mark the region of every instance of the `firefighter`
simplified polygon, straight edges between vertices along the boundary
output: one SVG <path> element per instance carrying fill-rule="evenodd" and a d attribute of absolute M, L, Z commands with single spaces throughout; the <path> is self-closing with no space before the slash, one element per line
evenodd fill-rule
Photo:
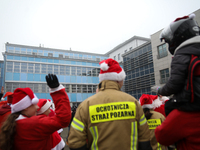
<path fill-rule="evenodd" d="M 132 96 L 121 91 L 120 90 L 123 85 L 123 82 L 126 76 L 125 72 L 120 66 L 118 62 L 110 58 L 100 62 L 100 71 L 99 78 L 100 82 L 98 86 L 98 92 L 94 95 L 83 101 L 78 107 L 74 118 L 72 122 L 68 139 L 68 145 L 71 150 L 80 150 L 93 149 L 104 150 L 108 149 L 115 150 L 131 150 L 129 149 L 137 150 L 135 149 L 144 150 L 151 150 L 150 139 L 150 131 L 146 119 L 144 115 L 143 110 L 138 101 Z"/>

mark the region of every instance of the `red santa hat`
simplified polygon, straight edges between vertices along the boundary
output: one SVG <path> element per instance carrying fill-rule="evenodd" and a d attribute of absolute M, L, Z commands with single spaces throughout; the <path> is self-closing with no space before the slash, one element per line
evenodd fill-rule
<path fill-rule="evenodd" d="M 37 105 L 39 106 L 39 109 L 37 110 L 37 114 L 43 114 L 49 107 L 50 109 L 51 104 L 52 104 L 50 99 L 39 99 L 39 101 Z"/>
<path fill-rule="evenodd" d="M 33 104 L 37 104 L 39 100 L 30 88 L 26 87 L 28 88 L 18 88 L 14 90 L 12 103 L 11 106 L 11 112 L 13 113 L 21 111 L 27 108 Z"/>
<path fill-rule="evenodd" d="M 3 98 L 7 97 L 7 101 L 10 105 L 12 103 L 13 97 L 13 93 L 11 92 L 6 92 L 6 93 L 3 97 Z"/>
<path fill-rule="evenodd" d="M 142 107 L 143 108 L 147 108 L 152 109 L 153 107 L 153 100 L 150 95 L 146 94 L 142 94 L 142 95 L 139 100 L 139 102 Z"/>
<path fill-rule="evenodd" d="M 118 62 L 110 58 L 109 59 L 101 61 L 99 64 L 100 64 L 100 69 L 99 80 L 100 82 L 104 80 L 122 81 L 125 79 L 126 75 L 124 71 L 120 66 Z"/>

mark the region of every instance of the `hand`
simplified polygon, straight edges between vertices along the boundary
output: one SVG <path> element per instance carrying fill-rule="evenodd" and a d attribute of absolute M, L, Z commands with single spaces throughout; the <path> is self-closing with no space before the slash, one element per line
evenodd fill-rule
<path fill-rule="evenodd" d="M 158 91 L 160 88 L 160 86 L 153 86 L 152 88 L 151 86 L 151 91 L 157 93 L 158 93 Z"/>
<path fill-rule="evenodd" d="M 51 88 L 56 88 L 60 85 L 58 79 L 56 75 L 52 74 L 48 74 L 47 76 L 46 74 L 46 79 L 47 85 Z"/>

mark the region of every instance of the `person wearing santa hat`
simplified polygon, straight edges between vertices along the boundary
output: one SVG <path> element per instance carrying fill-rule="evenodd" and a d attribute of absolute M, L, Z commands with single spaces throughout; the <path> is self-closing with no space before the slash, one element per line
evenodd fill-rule
<path fill-rule="evenodd" d="M 160 113 L 166 117 L 165 110 L 165 102 L 169 99 L 165 96 L 152 95 L 148 95 L 150 99 L 151 98 L 153 101 L 153 110 Z"/>
<path fill-rule="evenodd" d="M 37 114 L 38 105 L 37 104 L 39 100 L 30 88 L 19 88 L 15 89 L 13 95 L 13 99 L 11 107 L 11 113 L 7 119 L 2 126 L 1 130 L 0 139 L 0 147 L 2 150 L 6 149 L 7 150 L 50 150 L 53 146 L 52 134 L 62 127 L 67 127 L 70 121 L 71 115 L 71 110 L 68 96 L 63 85 L 59 84 L 59 82 L 56 75 L 52 74 L 48 74 L 46 77 L 46 82 L 50 89 L 50 94 L 55 104 L 56 109 L 55 111 L 56 115 L 51 117 L 46 116 L 44 115 L 40 115 L 36 116 Z"/>
<path fill-rule="evenodd" d="M 11 107 L 10 106 L 12 102 L 13 97 L 13 93 L 11 92 L 6 92 L 6 94 L 2 97 L 5 98 L 7 97 L 7 100 L 5 101 L 6 103 L 0 106 L 0 129 L 1 127 L 1 126 L 5 120 L 6 120 L 8 116 L 11 112 Z"/>
<path fill-rule="evenodd" d="M 200 50 L 200 28 L 198 24 L 195 20 L 195 14 L 190 14 L 190 15 L 178 18 L 165 28 L 161 32 L 160 37 L 161 41 L 164 40 L 168 45 L 169 52 L 174 55 L 172 59 L 171 66 L 171 71 L 169 79 L 163 87 L 157 88 L 157 95 L 168 96 L 173 95 L 171 99 L 165 103 L 165 111 L 167 116 L 165 121 L 159 126 L 155 130 L 155 135 L 158 142 L 164 145 L 168 145 L 176 143 L 177 147 L 177 150 L 195 150 L 200 149 L 200 98 L 200 82 L 199 65 L 195 66 L 199 62 Z M 190 63 L 196 58 L 192 56 L 197 56 L 197 62 Z"/>
<path fill-rule="evenodd" d="M 153 110 L 154 106 L 154 102 L 152 96 L 153 95 L 143 94 L 142 94 L 141 98 L 140 96 L 139 102 L 142 107 L 149 126 L 150 132 L 151 145 L 153 150 L 164 150 L 168 147 L 162 145 L 157 142 L 154 131 L 157 126 L 161 125 L 161 124 L 165 119 L 164 115 L 162 115 L 162 114 L 158 112 Z"/>
<path fill-rule="evenodd" d="M 49 114 L 52 112 L 50 108 L 52 104 L 52 103 L 50 99 L 39 99 L 38 106 L 39 107 L 37 111 L 37 114 L 40 115 L 53 116 Z M 65 145 L 65 143 L 59 134 L 57 130 L 56 133 L 55 131 L 52 135 L 53 146 L 51 150 L 60 150 L 64 149 Z M 54 113 L 53 117 L 55 115 Z"/>
<path fill-rule="evenodd" d="M 147 150 L 151 150 L 150 139 L 150 131 L 145 117 L 142 108 L 137 100 L 132 96 L 121 91 L 120 90 L 123 85 L 123 82 L 126 76 L 125 72 L 120 66 L 118 62 L 110 58 L 100 62 L 100 72 L 99 77 L 98 92 L 94 95 L 83 101 L 78 107 L 75 115 L 71 124 L 68 140 L 68 145 L 70 149 L 77 150 L 96 149 L 103 150 L 107 149 L 114 150 L 127 150 L 134 149 Z"/>

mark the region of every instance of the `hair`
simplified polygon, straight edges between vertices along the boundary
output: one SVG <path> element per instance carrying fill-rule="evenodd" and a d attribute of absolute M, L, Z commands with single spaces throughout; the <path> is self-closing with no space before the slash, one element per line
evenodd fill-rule
<path fill-rule="evenodd" d="M 13 150 L 14 148 L 14 140 L 16 132 L 16 121 L 15 121 L 18 116 L 19 116 L 21 112 L 18 112 L 10 114 L 6 120 L 1 127 L 0 142 L 1 140 L 0 145 L 0 149 L 3 150 Z"/>
<path fill-rule="evenodd" d="M 147 120 L 151 118 L 152 114 L 151 112 L 150 114 L 150 109 L 148 108 L 143 108 L 144 113 Z"/>

